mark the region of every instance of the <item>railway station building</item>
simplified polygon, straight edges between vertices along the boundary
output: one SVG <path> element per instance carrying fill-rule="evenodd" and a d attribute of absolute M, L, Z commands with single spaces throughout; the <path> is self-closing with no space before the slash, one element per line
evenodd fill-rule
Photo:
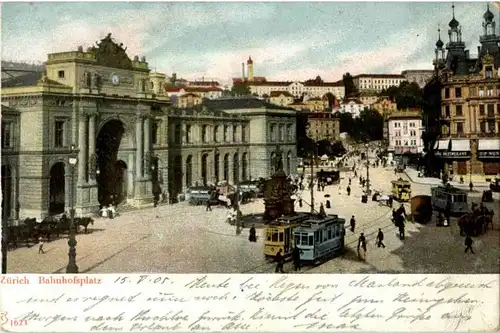
<path fill-rule="evenodd" d="M 172 202 L 189 186 L 226 182 L 233 184 L 243 180 L 269 176 L 273 170 L 272 161 L 277 149 L 281 150 L 285 172 L 296 170 L 296 110 L 270 104 L 255 98 L 224 99 L 208 101 L 194 107 L 180 109 L 172 106 L 165 88 L 166 74 L 151 71 L 145 58 L 136 56 L 131 60 L 122 44 L 117 44 L 110 34 L 94 46 L 84 51 L 81 46 L 74 51 L 49 54 L 43 73 L 27 73 L 2 82 L 2 196 L 3 218 L 15 221 L 30 217 L 41 219 L 49 215 L 69 212 L 72 202 L 77 216 L 93 215 L 102 206 L 112 202 L 138 207 L 152 206 L 155 197 L 162 193 Z M 71 156 L 77 159 L 76 165 L 69 164 Z"/>

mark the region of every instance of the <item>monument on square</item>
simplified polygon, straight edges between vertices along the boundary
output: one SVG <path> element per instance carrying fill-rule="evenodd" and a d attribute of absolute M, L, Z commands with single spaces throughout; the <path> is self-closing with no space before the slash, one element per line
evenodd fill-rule
<path fill-rule="evenodd" d="M 270 179 L 265 182 L 264 189 L 264 201 L 265 207 L 264 218 L 266 221 L 270 221 L 284 215 L 294 214 L 294 199 L 290 198 L 295 193 L 295 188 L 283 170 L 283 162 L 282 151 L 278 145 L 276 148 L 275 155 L 272 161 L 272 167 L 274 168 L 274 172 Z"/>

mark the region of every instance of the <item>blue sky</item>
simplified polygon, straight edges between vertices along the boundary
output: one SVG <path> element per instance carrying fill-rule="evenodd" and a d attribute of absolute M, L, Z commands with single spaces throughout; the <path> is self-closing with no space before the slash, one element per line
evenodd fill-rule
<path fill-rule="evenodd" d="M 176 72 L 179 77 L 194 79 L 204 77 L 227 81 L 232 77 L 241 75 L 241 63 L 251 55 L 254 60 L 254 74 L 272 79 L 306 79 L 320 75 L 327 80 L 339 80 L 343 72 L 360 73 L 397 73 L 405 69 L 431 69 L 438 25 L 441 24 L 443 42 L 448 42 L 447 28 L 452 15 L 450 2 L 423 3 L 327 2 L 291 2 L 285 3 L 263 2 L 204 3 L 160 2 L 155 3 L 139 2 L 134 3 L 110 2 L 74 2 L 70 3 L 3 3 L 2 8 L 2 60 L 45 61 L 47 53 L 76 50 L 77 45 L 90 46 L 111 31 L 116 41 L 128 47 L 127 52 L 131 58 L 135 55 L 144 55 L 152 68 L 168 74 Z M 458 2 L 455 9 L 456 17 L 462 26 L 463 38 L 472 55 L 476 52 L 482 30 L 482 16 L 486 8 L 486 2 Z M 498 9 L 492 6 L 492 11 L 498 20 Z"/>

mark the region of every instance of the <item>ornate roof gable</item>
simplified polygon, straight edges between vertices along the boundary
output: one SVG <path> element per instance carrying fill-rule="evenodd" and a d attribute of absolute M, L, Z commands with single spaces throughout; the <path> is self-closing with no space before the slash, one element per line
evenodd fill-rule
<path fill-rule="evenodd" d="M 100 65 L 108 67 L 132 70 L 133 66 L 132 62 L 125 52 L 127 48 L 124 48 L 122 43 L 119 44 L 115 43 L 111 37 L 111 33 L 109 33 L 100 43 L 96 42 L 96 46 L 94 46 L 88 51 L 95 55 L 97 63 Z"/>

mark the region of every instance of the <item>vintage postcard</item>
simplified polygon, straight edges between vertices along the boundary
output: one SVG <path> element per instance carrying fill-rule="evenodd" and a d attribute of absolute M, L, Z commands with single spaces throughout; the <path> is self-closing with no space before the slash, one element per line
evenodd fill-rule
<path fill-rule="evenodd" d="M 1 105 L 2 273 L 0 284 L 0 323 L 3 330 L 28 332 L 85 331 L 206 331 L 300 332 L 305 331 L 494 331 L 499 329 L 500 209 L 500 2 L 283 2 L 42 2 L 2 3 Z"/>

